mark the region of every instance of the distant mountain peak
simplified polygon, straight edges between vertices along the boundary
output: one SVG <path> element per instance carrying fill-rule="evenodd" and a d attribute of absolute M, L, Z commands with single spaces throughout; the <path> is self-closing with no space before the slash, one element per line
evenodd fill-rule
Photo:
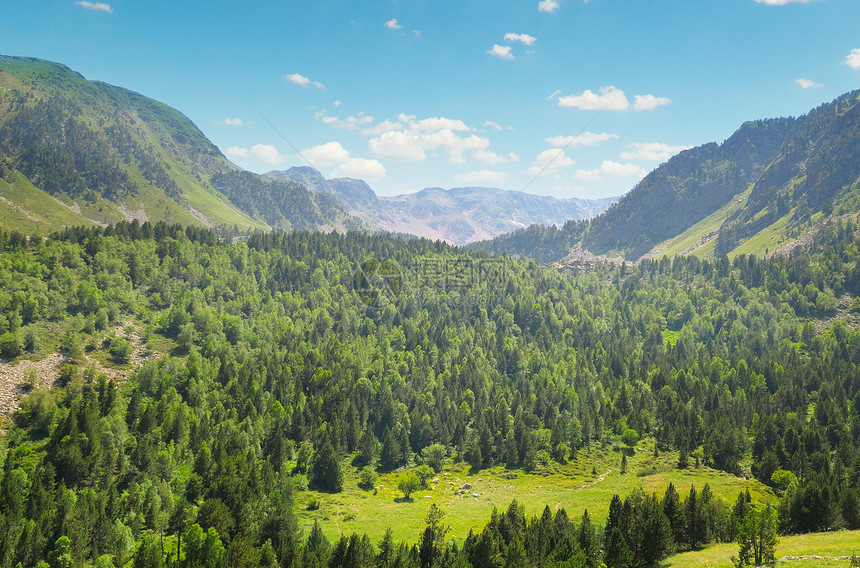
<path fill-rule="evenodd" d="M 537 223 L 560 225 L 572 219 L 579 220 L 594 217 L 613 203 L 615 199 L 594 200 L 562 199 L 484 187 L 459 187 L 453 188 L 429 187 L 413 193 L 378 197 L 368 184 L 362 180 L 350 178 L 324 179 L 314 168 L 294 167 L 287 170 L 267 173 L 266 177 L 301 183 L 314 192 L 332 192 L 341 206 L 373 227 L 391 232 L 410 234 L 460 245 L 496 236 L 502 233 Z"/>

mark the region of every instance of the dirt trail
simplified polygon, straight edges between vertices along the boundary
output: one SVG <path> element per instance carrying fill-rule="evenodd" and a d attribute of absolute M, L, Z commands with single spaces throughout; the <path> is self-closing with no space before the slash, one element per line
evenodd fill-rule
<path fill-rule="evenodd" d="M 573 491 L 575 492 L 579 492 L 605 480 L 606 476 L 611 473 L 612 469 L 608 469 L 605 473 L 601 474 L 597 479 L 592 482 L 583 484 L 578 488 Z M 561 502 L 558 502 L 555 507 L 556 511 L 560 509 Z"/>
<path fill-rule="evenodd" d="M 584 484 L 577 489 L 576 488 L 576 492 L 578 492 L 593 486 L 598 483 L 604 481 L 607 475 L 611 473 L 612 469 L 608 469 L 605 473 L 601 474 L 595 481 L 588 483 Z"/>

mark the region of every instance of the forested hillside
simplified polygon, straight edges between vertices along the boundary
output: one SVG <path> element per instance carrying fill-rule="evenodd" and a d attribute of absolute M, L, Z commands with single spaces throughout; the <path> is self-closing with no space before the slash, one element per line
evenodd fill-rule
<path fill-rule="evenodd" d="M 0 354 L 9 361 L 61 351 L 69 358 L 58 389 L 47 390 L 34 381 L 5 435 L 0 500 L 0 566 L 71 565 L 176 565 L 199 566 L 482 566 L 539 564 L 551 556 L 558 565 L 595 566 L 601 546 L 617 565 L 641 565 L 676 550 L 737 537 L 739 519 L 772 519 L 784 533 L 858 527 L 860 472 L 860 336 L 854 315 L 860 308 L 860 236 L 853 220 L 828 225 L 807 248 L 785 258 L 664 258 L 572 276 L 526 261 L 488 256 L 422 240 L 302 232 L 253 235 L 248 242 L 223 243 L 213 231 L 152 223 L 65 230 L 45 240 L 0 231 Z M 455 548 L 446 540 L 443 517 L 430 518 L 420 543 L 373 542 L 358 535 L 329 544 L 320 528 L 301 532 L 294 507 L 297 493 L 318 490 L 321 500 L 343 489 L 344 479 L 399 469 L 427 479 L 446 464 L 465 462 L 475 471 L 498 464 L 528 472 L 556 462 L 577 460 L 600 440 L 626 456 L 643 439 L 654 440 L 659 452 L 677 452 L 682 469 L 698 460 L 724 471 L 759 478 L 780 497 L 770 508 L 703 497 L 707 488 L 659 488 L 659 496 L 637 493 L 610 505 L 605 526 L 550 511 L 528 523 L 516 504 Z M 94 355 L 119 366 L 128 362 L 130 333 L 139 332 L 155 357 L 123 384 L 110 380 L 85 360 Z"/>
<path fill-rule="evenodd" d="M 722 144 L 711 143 L 683 151 L 647 175 L 640 183 L 603 214 L 588 222 L 569 222 L 562 228 L 533 226 L 476 245 L 497 253 L 522 254 L 548 262 L 560 261 L 573 250 L 583 249 L 597 255 L 620 256 L 634 262 L 645 255 L 658 256 L 674 245 L 677 252 L 705 257 L 750 253 L 764 255 L 811 233 L 832 217 L 856 212 L 859 201 L 858 186 L 860 171 L 860 91 L 850 92 L 801 116 L 747 122 Z"/>
<path fill-rule="evenodd" d="M 350 218 L 332 198 L 316 195 L 300 185 L 274 182 L 236 167 L 185 115 L 166 105 L 126 89 L 88 80 L 63 65 L 36 59 L 0 56 L 0 219 L 4 227 L 45 234 L 66 226 L 115 223 L 123 220 L 156 221 L 248 231 L 265 228 L 336 229 L 360 228 L 362 223 Z"/>

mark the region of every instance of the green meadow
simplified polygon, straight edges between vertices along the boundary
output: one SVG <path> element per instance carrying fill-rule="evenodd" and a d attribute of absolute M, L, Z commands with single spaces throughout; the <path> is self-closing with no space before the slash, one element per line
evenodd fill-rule
<path fill-rule="evenodd" d="M 336 494 L 302 491 L 296 495 L 300 521 L 306 532 L 317 520 L 329 539 L 338 538 L 341 534 L 366 533 L 377 544 L 390 526 L 397 541 L 417 542 L 431 504 L 436 504 L 445 514 L 445 521 L 451 528 L 450 537 L 460 545 L 470 530 L 482 529 L 496 507 L 503 511 L 515 499 L 524 506 L 527 516 L 540 515 L 544 508 L 565 509 L 569 517 L 578 522 L 586 509 L 598 525 L 604 524 L 610 501 L 614 494 L 625 496 L 638 488 L 662 495 L 671 482 L 684 498 L 693 484 L 699 491 L 708 482 L 716 496 L 732 503 L 740 491 L 748 488 L 756 501 L 762 502 L 775 498 L 768 488 L 754 479 L 748 480 L 703 466 L 697 467 L 692 459 L 688 469 L 677 469 L 678 452 L 661 453 L 655 458 L 653 440 L 642 441 L 630 459 L 625 474 L 620 472 L 622 454 L 612 446 L 595 445 L 579 452 L 576 458 L 566 464 L 550 463 L 530 473 L 498 466 L 473 472 L 466 462 L 452 463 L 449 459 L 442 471 L 422 490 L 416 491 L 407 501 L 396 487 L 402 471 L 380 475 L 374 491 L 358 487 L 357 469 L 345 462 L 344 491 Z M 459 492 L 467 483 L 471 488 Z"/>

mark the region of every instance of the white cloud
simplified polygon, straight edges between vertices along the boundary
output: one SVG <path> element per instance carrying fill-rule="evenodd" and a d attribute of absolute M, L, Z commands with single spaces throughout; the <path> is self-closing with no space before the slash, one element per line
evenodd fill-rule
<path fill-rule="evenodd" d="M 491 165 L 498 165 L 512 162 L 516 162 L 520 159 L 518 155 L 514 153 L 511 153 L 505 156 L 486 150 L 478 150 L 473 153 L 473 157 L 478 161 L 484 164 Z"/>
<path fill-rule="evenodd" d="M 415 116 L 400 114 L 397 122 L 384 121 L 374 128 L 363 131 L 363 133 L 375 136 L 368 141 L 369 150 L 378 157 L 401 161 L 421 161 L 426 159 L 426 152 L 441 148 L 447 150 L 449 163 L 464 163 L 463 152 L 471 150 L 484 150 L 490 145 L 489 139 L 475 135 L 463 136 L 457 133 L 472 130 L 461 120 L 438 117 L 416 120 Z"/>
<path fill-rule="evenodd" d="M 230 126 L 242 126 L 243 122 L 240 118 L 226 118 L 218 122 L 215 124 Z"/>
<path fill-rule="evenodd" d="M 593 146 L 601 142 L 619 138 L 617 134 L 603 133 L 592 133 L 587 131 L 575 136 L 556 136 L 544 139 L 546 142 L 555 147 L 580 146 Z"/>
<path fill-rule="evenodd" d="M 455 131 L 467 131 L 471 129 L 461 120 L 455 119 L 450 119 L 442 117 L 426 118 L 416 122 L 411 122 L 410 127 L 414 130 L 421 132 L 440 130 L 445 129 Z M 399 119 L 403 120 L 404 115 L 400 115 Z M 411 117 L 404 117 L 408 119 Z"/>
<path fill-rule="evenodd" d="M 811 80 L 804 78 L 800 78 L 795 80 L 795 81 L 801 88 L 806 89 L 815 88 L 819 88 L 823 87 L 823 84 L 815 82 Z"/>
<path fill-rule="evenodd" d="M 514 59 L 514 57 L 511 53 L 511 46 L 501 46 L 495 43 L 492 48 L 493 49 L 488 50 L 487 53 L 504 59 Z"/>
<path fill-rule="evenodd" d="M 284 163 L 289 159 L 285 156 L 280 154 L 274 145 L 268 145 L 258 144 L 253 146 L 249 149 L 236 146 L 229 147 L 223 152 L 229 157 L 247 159 L 253 157 L 262 162 L 271 165 L 278 165 Z"/>
<path fill-rule="evenodd" d="M 561 90 L 560 89 L 556 89 L 551 95 L 547 96 L 545 100 L 549 101 L 550 100 L 551 100 L 557 96 L 561 93 Z"/>
<path fill-rule="evenodd" d="M 650 94 L 646 95 L 635 95 L 633 108 L 636 111 L 652 110 L 660 106 L 665 106 L 671 104 L 672 101 L 668 98 L 664 97 L 659 97 Z"/>
<path fill-rule="evenodd" d="M 499 185 L 503 184 L 508 175 L 508 172 L 501 172 L 486 170 L 480 170 L 478 171 L 474 171 L 463 174 L 459 174 L 454 176 L 457 181 L 461 183 L 473 184 L 477 183 Z"/>
<path fill-rule="evenodd" d="M 604 110 L 621 111 L 628 110 L 631 105 L 624 91 L 611 85 L 600 89 L 598 94 L 588 89 L 577 95 L 560 96 L 558 100 L 558 106 L 578 108 L 582 110 Z M 657 97 L 651 94 L 634 96 L 633 110 L 637 111 L 652 110 L 657 107 L 671 104 L 671 99 L 664 97 Z"/>
<path fill-rule="evenodd" d="M 333 106 L 335 107 L 339 107 L 342 104 L 340 100 L 336 100 L 333 102 Z"/>
<path fill-rule="evenodd" d="M 224 150 L 225 155 L 232 158 L 247 158 L 251 155 L 248 149 L 235 146 L 231 146 Z"/>
<path fill-rule="evenodd" d="M 112 8 L 109 4 L 101 2 L 91 2 L 84 0 L 79 0 L 74 3 L 84 8 L 95 11 L 101 11 L 110 13 L 114 12 Z"/>
<path fill-rule="evenodd" d="M 258 144 L 250 148 L 250 154 L 263 162 L 272 165 L 276 165 L 281 164 L 287 161 L 287 157 L 280 154 L 274 145 L 266 145 Z"/>
<path fill-rule="evenodd" d="M 502 126 L 499 124 L 495 122 L 491 121 L 486 121 L 483 126 L 490 128 L 492 128 L 498 131 L 499 131 L 503 130 Z"/>
<path fill-rule="evenodd" d="M 391 20 L 385 22 L 385 24 L 384 24 L 386 28 L 394 30 L 398 30 L 403 28 L 403 26 L 399 24 L 396 18 L 392 18 Z"/>
<path fill-rule="evenodd" d="M 532 166 L 526 171 L 536 175 L 548 170 L 557 170 L 575 165 L 575 161 L 566 155 L 564 149 L 549 149 L 538 154 L 534 160 Z"/>
<path fill-rule="evenodd" d="M 338 166 L 333 172 L 333 177 L 346 177 L 359 178 L 368 181 L 375 181 L 384 178 L 387 172 L 382 164 L 375 159 L 351 158 Z"/>
<path fill-rule="evenodd" d="M 295 84 L 305 88 L 311 85 L 315 86 L 317 88 L 324 89 L 324 85 L 317 81 L 313 81 L 307 77 L 304 76 L 297 73 L 293 73 L 285 76 L 284 78 L 288 81 Z"/>
<path fill-rule="evenodd" d="M 853 69 L 860 70 L 860 48 L 852 50 L 845 60 L 846 64 Z"/>
<path fill-rule="evenodd" d="M 396 130 L 386 132 L 379 136 L 368 141 L 368 145 L 371 152 L 375 155 L 380 157 L 397 161 L 421 161 L 427 158 L 420 139 L 417 135 L 404 131 Z"/>
<path fill-rule="evenodd" d="M 350 116 L 343 120 L 337 117 L 331 116 L 324 116 L 320 113 L 316 113 L 315 116 L 320 119 L 325 124 L 338 128 L 348 130 L 357 130 L 361 127 L 369 124 L 375 121 L 373 117 L 360 113 L 356 116 Z"/>
<path fill-rule="evenodd" d="M 627 110 L 629 107 L 629 102 L 624 92 L 613 86 L 601 87 L 599 95 L 590 90 L 586 90 L 582 93 L 577 95 L 561 96 L 559 98 L 558 106 L 578 108 L 584 110 Z"/>
<path fill-rule="evenodd" d="M 573 176 L 574 178 L 593 181 L 611 178 L 630 177 L 643 177 L 647 172 L 645 169 L 635 164 L 629 163 L 623 164 L 611 161 L 604 161 L 599 168 L 591 170 L 578 170 Z"/>
<path fill-rule="evenodd" d="M 560 5 L 557 0 L 541 0 L 538 6 L 538 10 L 541 12 L 553 13 L 558 9 Z"/>
<path fill-rule="evenodd" d="M 384 133 L 402 129 L 405 126 L 399 122 L 393 122 L 388 120 L 384 120 L 372 128 L 362 130 L 361 134 L 372 136 L 378 136 L 384 134 Z"/>
<path fill-rule="evenodd" d="M 679 152 L 691 148 L 691 146 L 679 145 L 673 146 L 661 143 L 630 143 L 625 146 L 632 150 L 624 152 L 620 155 L 621 159 L 629 161 L 665 161 Z"/>
<path fill-rule="evenodd" d="M 301 155 L 308 162 L 315 167 L 322 167 L 335 165 L 344 163 L 350 159 L 350 153 L 338 142 L 334 141 L 302 150 Z"/>
<path fill-rule="evenodd" d="M 504 37 L 505 41 L 519 41 L 528 46 L 533 45 L 538 39 L 528 34 L 506 33 Z"/>
<path fill-rule="evenodd" d="M 805 4 L 810 2 L 814 0 L 755 0 L 757 3 L 769 5 L 786 5 L 790 3 L 801 3 Z"/>

